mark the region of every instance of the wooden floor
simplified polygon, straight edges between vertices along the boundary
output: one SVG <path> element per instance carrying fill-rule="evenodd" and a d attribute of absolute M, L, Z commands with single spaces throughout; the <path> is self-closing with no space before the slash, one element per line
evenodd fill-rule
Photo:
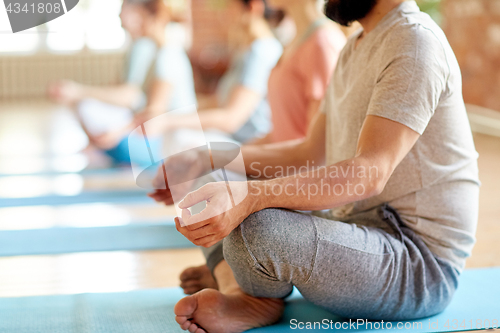
<path fill-rule="evenodd" d="M 58 255 L 11 257 L 0 258 L 0 297 L 59 294 L 67 294 L 87 292 L 112 292 L 139 289 L 171 287 L 177 286 L 179 273 L 186 267 L 203 264 L 203 258 L 199 250 L 195 249 L 185 250 L 164 250 L 158 251 L 83 253 Z M 467 261 L 467 268 L 500 266 L 500 244 L 498 240 L 500 235 L 500 138 L 476 133 L 475 137 L 476 147 L 480 155 L 479 162 L 480 178 L 483 184 L 481 190 L 479 222 L 477 233 L 477 244 L 474 249 L 472 257 Z"/>

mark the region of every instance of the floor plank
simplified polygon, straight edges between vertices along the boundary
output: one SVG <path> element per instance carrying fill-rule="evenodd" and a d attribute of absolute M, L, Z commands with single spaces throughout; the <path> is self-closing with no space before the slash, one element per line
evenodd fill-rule
<path fill-rule="evenodd" d="M 24 296 L 108 292 L 119 292 L 140 289 L 161 288 L 178 286 L 178 276 L 185 267 L 204 263 L 204 259 L 199 249 L 183 249 L 181 250 L 167 250 L 132 252 L 126 251 L 66 254 L 62 255 L 31 256 L 0 258 L 0 297 L 19 297 Z"/>

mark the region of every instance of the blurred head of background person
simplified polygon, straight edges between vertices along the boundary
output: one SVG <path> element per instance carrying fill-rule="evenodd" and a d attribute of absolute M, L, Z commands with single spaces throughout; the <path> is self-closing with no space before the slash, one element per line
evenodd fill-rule
<path fill-rule="evenodd" d="M 182 13 L 175 13 L 165 0 L 124 0 L 120 16 L 123 28 L 131 35 L 132 43 L 127 55 L 126 65 L 123 72 L 122 80 L 118 85 L 104 87 L 83 85 L 76 82 L 64 80 L 49 85 L 48 94 L 51 99 L 74 108 L 91 143 L 104 151 L 117 163 L 128 163 L 129 159 L 127 135 L 139 124 L 167 111 L 176 110 L 196 103 L 192 70 L 190 62 L 183 47 L 177 43 L 172 43 L 165 32 L 167 24 L 182 17 Z M 150 140 L 155 149 L 160 149 L 160 141 Z M 146 151 L 144 163 L 149 160 Z"/>
<path fill-rule="evenodd" d="M 120 19 L 123 27 L 130 35 L 133 40 L 143 37 L 148 37 L 154 40 L 160 46 L 165 43 L 166 33 L 165 27 L 170 23 L 175 22 L 182 22 L 186 20 L 187 16 L 185 10 L 180 12 L 177 7 L 173 8 L 168 1 L 162 0 L 124 0 L 122 6 L 120 14 Z"/>
<path fill-rule="evenodd" d="M 267 86 L 269 75 L 282 53 L 282 46 L 273 34 L 270 23 L 277 25 L 283 17 L 283 13 L 268 7 L 265 0 L 228 0 L 226 9 L 230 15 L 226 26 L 228 30 L 232 55 L 229 67 L 219 82 L 214 96 L 203 104 L 204 111 L 199 113 L 199 118 L 204 129 L 210 129 L 219 131 L 231 136 L 235 141 L 244 142 L 263 136 L 269 132 L 271 126 L 270 121 L 270 112 L 267 100 Z M 190 115 L 183 115 L 177 117 L 165 125 L 165 130 L 183 128 L 196 128 L 197 120 L 196 116 Z"/>
<path fill-rule="evenodd" d="M 254 143 L 265 143 L 291 140 L 305 137 L 309 123 L 316 114 L 331 77 L 339 55 L 346 41 L 346 37 L 337 24 L 328 19 L 322 12 L 323 0 L 268 0 L 268 4 L 274 8 L 283 10 L 289 19 L 293 21 L 296 31 L 295 36 L 286 47 L 282 56 L 278 63 L 271 73 L 268 86 L 268 98 L 272 112 L 273 130 L 268 136 Z"/>

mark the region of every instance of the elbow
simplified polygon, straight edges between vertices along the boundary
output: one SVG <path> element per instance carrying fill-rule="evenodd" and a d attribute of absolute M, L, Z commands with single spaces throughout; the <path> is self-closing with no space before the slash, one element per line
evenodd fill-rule
<path fill-rule="evenodd" d="M 355 175 L 358 177 L 357 184 L 362 183 L 365 191 L 361 199 L 368 199 L 368 198 L 380 195 L 384 190 L 391 176 L 394 169 L 392 168 L 390 164 L 385 161 L 375 160 L 372 158 L 366 158 L 359 156 L 352 163 L 362 171 Z"/>
<path fill-rule="evenodd" d="M 387 182 L 385 181 L 378 180 L 371 184 L 370 186 L 369 197 L 377 196 L 381 194 L 385 188 Z"/>
<path fill-rule="evenodd" d="M 368 198 L 380 195 L 384 190 L 392 173 L 385 165 L 375 164 L 369 163 L 363 166 L 363 170 L 367 170 L 369 172 L 361 174 L 364 176 L 364 180 L 359 179 L 357 180 L 364 184 L 365 192 L 362 199 L 368 199 Z"/>
<path fill-rule="evenodd" d="M 366 191 L 366 196 L 364 199 L 380 195 L 384 190 L 387 184 L 389 177 L 383 176 L 379 177 L 379 176 L 371 178 L 371 177 L 367 179 L 367 181 L 365 185 L 367 190 Z"/>

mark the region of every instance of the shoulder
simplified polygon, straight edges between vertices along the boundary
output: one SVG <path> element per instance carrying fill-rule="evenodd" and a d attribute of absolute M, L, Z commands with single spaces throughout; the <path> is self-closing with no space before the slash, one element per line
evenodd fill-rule
<path fill-rule="evenodd" d="M 410 56 L 417 56 L 423 59 L 430 55 L 435 56 L 445 56 L 447 46 L 449 46 L 443 32 L 440 27 L 429 18 L 426 14 L 420 13 L 411 16 L 402 18 L 397 22 L 387 31 L 387 35 L 383 44 L 384 48 L 389 52 L 395 54 L 406 54 Z"/>
<path fill-rule="evenodd" d="M 300 48 L 299 53 L 301 58 L 310 60 L 311 59 L 316 59 L 319 61 L 332 61 L 338 57 L 346 43 L 347 39 L 344 33 L 332 23 L 328 23 L 318 28 L 304 43 Z"/>
<path fill-rule="evenodd" d="M 410 58 L 416 66 L 428 71 L 433 71 L 442 75 L 447 76 L 450 71 L 450 61 L 453 53 L 441 28 L 424 13 L 419 13 L 408 17 L 404 17 L 397 22 L 387 30 L 386 34 L 380 44 L 384 54 L 385 61 L 391 62 L 395 59 L 403 58 Z"/>
<path fill-rule="evenodd" d="M 315 44 L 321 48 L 332 48 L 338 51 L 342 50 L 346 43 L 347 39 L 344 33 L 336 24 L 332 22 L 333 23 L 328 23 L 317 29 L 314 35 Z"/>
<path fill-rule="evenodd" d="M 248 51 L 251 56 L 259 58 L 279 58 L 283 52 L 283 48 L 280 42 L 276 38 L 270 37 L 268 38 L 259 38 L 252 42 Z"/>

